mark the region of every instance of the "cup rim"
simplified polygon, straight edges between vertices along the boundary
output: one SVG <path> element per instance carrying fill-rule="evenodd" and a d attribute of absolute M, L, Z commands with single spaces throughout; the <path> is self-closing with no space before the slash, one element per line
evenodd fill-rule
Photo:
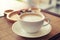
<path fill-rule="evenodd" d="M 35 14 L 40 15 L 42 16 L 41 20 L 37 21 L 32 21 L 35 22 L 39 22 L 44 20 L 45 18 L 45 17 L 42 13 L 38 14 L 36 13 L 32 13 L 31 14 Z M 25 21 L 20 18 L 20 21 L 25 22 L 32 22 L 30 21 Z M 20 17 L 23 15 L 28 14 L 29 14 L 31 13 L 24 13 L 25 14 L 21 14 Z"/>

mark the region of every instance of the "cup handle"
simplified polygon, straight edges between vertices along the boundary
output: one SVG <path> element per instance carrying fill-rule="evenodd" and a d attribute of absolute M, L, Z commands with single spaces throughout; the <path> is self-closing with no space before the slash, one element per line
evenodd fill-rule
<path fill-rule="evenodd" d="M 44 20 L 45 21 L 48 23 L 44 24 L 43 25 L 43 26 L 47 26 L 50 22 L 50 19 L 46 17 Z"/>

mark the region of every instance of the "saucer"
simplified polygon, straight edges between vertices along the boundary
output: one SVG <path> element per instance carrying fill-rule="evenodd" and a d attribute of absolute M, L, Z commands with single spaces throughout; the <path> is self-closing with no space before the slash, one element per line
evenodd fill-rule
<path fill-rule="evenodd" d="M 31 38 L 35 38 L 44 36 L 50 33 L 52 28 L 50 24 L 49 24 L 45 26 L 41 27 L 40 31 L 37 33 L 31 34 L 24 31 L 21 24 L 20 25 L 19 21 L 15 22 L 12 26 L 12 31 L 18 35 L 24 37 Z M 44 25 L 45 24 L 48 22 L 44 21 Z"/>

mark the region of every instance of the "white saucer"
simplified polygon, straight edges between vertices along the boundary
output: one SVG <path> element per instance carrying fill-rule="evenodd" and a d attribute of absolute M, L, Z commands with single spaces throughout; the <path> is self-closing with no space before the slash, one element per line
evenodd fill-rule
<path fill-rule="evenodd" d="M 18 22 L 15 22 L 12 27 L 12 31 L 18 35 L 23 37 L 34 38 L 41 37 L 47 35 L 49 32 L 50 34 L 50 32 L 52 28 L 50 24 L 49 24 L 46 26 L 41 27 L 40 31 L 39 32 L 34 34 L 30 34 L 26 32 L 22 29 L 22 25 Z M 47 22 L 44 22 L 45 25 Z"/>

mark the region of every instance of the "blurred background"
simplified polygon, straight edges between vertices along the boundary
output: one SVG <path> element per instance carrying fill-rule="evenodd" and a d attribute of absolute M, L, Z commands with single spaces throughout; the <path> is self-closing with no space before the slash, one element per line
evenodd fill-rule
<path fill-rule="evenodd" d="M 3 16 L 4 15 L 3 13 L 4 13 L 4 11 L 9 9 L 13 9 L 13 10 L 19 10 L 24 8 L 28 8 L 28 6 L 27 3 L 28 1 L 27 0 L 0 0 L 0 16 Z M 60 0 L 34 0 L 34 1 L 39 3 L 39 8 L 45 10 L 47 9 L 48 11 L 50 11 L 50 12 L 54 12 L 60 15 L 60 9 L 59 8 L 60 8 Z M 59 10 L 56 9 L 58 8 Z M 57 8 L 56 8 L 57 7 Z M 52 8 L 52 9 L 51 9 Z M 52 10 L 52 11 L 51 11 Z M 57 13 L 58 12 L 58 13 Z"/>

